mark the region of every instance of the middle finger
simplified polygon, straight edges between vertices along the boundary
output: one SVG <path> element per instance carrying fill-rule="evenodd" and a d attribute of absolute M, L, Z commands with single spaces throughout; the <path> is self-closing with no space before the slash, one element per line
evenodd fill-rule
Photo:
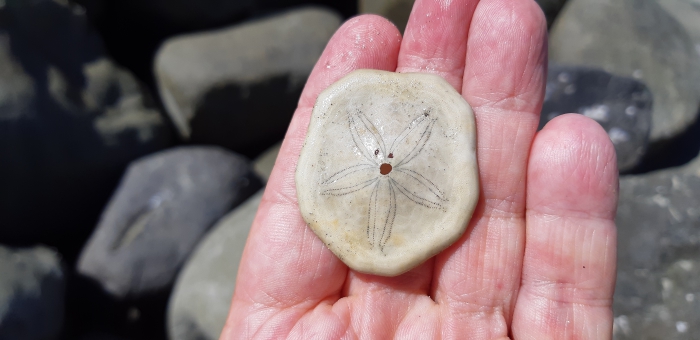
<path fill-rule="evenodd" d="M 436 74 L 447 80 L 457 91 L 461 93 L 465 63 L 465 58 L 470 22 L 479 0 L 416 0 L 407 25 L 398 58 L 397 72 L 416 72 Z"/>

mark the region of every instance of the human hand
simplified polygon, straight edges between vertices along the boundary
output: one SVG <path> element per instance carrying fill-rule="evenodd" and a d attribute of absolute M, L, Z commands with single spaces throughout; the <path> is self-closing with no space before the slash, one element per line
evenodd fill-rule
<path fill-rule="evenodd" d="M 616 261 L 616 234 L 614 219 L 617 196 L 617 172 L 614 148 L 604 130 L 595 122 L 580 115 L 563 115 L 553 120 L 541 131 L 536 133 L 546 78 L 546 24 L 541 10 L 533 0 L 417 0 L 403 39 L 395 27 L 383 18 L 365 15 L 349 20 L 334 35 L 309 78 L 283 144 L 253 226 L 241 262 L 230 314 L 220 339 L 267 338 L 331 339 L 340 338 L 386 339 L 390 338 L 559 339 L 603 339 L 612 337 L 612 306 Z M 431 73 L 442 76 L 461 93 L 474 109 L 477 128 L 477 150 L 481 187 L 479 202 L 465 234 L 455 244 L 411 271 L 396 277 L 382 277 L 354 272 L 333 255 L 305 224 L 298 209 L 294 174 L 314 103 L 320 91 L 350 72 L 358 68 Z"/>

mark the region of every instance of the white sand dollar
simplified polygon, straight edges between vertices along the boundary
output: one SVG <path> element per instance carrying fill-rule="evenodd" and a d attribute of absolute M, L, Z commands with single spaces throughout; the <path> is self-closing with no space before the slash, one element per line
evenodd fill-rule
<path fill-rule="evenodd" d="M 478 198 L 479 188 L 475 146 L 475 123 L 472 109 L 454 88 L 438 76 L 418 73 L 404 74 L 373 70 L 356 70 L 320 93 L 313 111 L 305 143 L 297 165 L 296 182 L 300 210 L 305 221 L 330 250 L 352 269 L 366 273 L 388 276 L 395 276 L 410 270 L 455 242 L 464 233 Z"/>

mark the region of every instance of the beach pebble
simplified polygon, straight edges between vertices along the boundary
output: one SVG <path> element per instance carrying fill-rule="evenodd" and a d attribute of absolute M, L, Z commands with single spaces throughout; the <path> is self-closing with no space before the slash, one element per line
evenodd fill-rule
<path fill-rule="evenodd" d="M 697 120 L 700 101 L 700 59 L 691 38 L 683 26 L 654 0 L 569 0 L 552 27 L 549 40 L 549 60 L 562 65 L 573 65 L 600 68 L 616 76 L 633 78 L 646 84 L 653 96 L 652 118 L 649 139 L 650 148 L 664 149 L 667 142 L 679 137 Z"/>

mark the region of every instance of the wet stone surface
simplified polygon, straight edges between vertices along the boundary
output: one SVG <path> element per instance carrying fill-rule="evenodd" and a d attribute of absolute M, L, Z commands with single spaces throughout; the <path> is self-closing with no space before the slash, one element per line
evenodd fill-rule
<path fill-rule="evenodd" d="M 614 339 L 697 339 L 700 326 L 700 157 L 692 163 L 683 167 L 634 176 L 622 176 L 620 183 L 620 199 L 616 220 L 618 231 L 618 268 L 616 289 L 614 299 Z"/>
<path fill-rule="evenodd" d="M 319 97 L 313 112 L 305 144 L 298 163 L 296 177 L 297 192 L 302 215 L 310 227 L 333 252 L 351 268 L 361 272 L 389 276 L 395 276 L 407 271 L 446 248 L 461 236 L 473 211 L 479 192 L 475 148 L 475 124 L 472 110 L 463 98 L 445 81 L 437 76 L 421 74 L 401 74 L 372 70 L 360 70 L 352 73 L 326 89 Z"/>
<path fill-rule="evenodd" d="M 622 172 L 632 169 L 639 164 L 647 148 L 651 124 L 651 115 L 653 103 L 652 94 L 643 83 L 630 78 L 618 77 L 601 70 L 593 68 L 555 65 L 550 64 L 548 75 L 545 99 L 540 120 L 540 128 L 555 117 L 567 113 L 579 113 L 595 120 L 606 130 L 616 149 L 618 160 L 618 167 Z"/>

